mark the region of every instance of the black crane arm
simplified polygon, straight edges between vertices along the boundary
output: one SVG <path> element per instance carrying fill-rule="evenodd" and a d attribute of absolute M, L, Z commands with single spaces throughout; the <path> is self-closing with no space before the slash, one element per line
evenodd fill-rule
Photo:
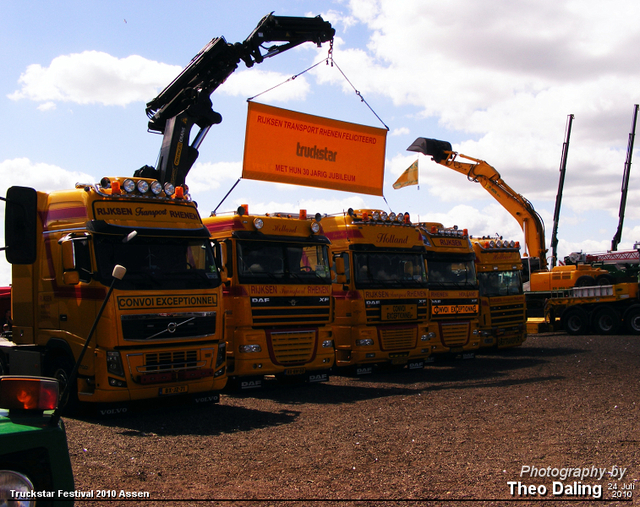
<path fill-rule="evenodd" d="M 335 32 L 330 23 L 317 16 L 312 18 L 276 16 L 272 13 L 265 16 L 243 43 L 230 44 L 222 37 L 214 38 L 196 55 L 182 72 L 156 97 L 146 104 L 149 130 L 164 134 L 156 175 L 162 183 L 169 182 L 175 185 L 183 184 L 187 174 L 198 156 L 198 147 L 211 126 L 222 121 L 221 115 L 213 111 L 210 96 L 236 69 L 241 60 L 249 67 L 306 42 L 321 43 L 332 40 Z M 190 131 L 194 124 L 200 126 L 200 131 L 189 147 Z M 265 43 L 275 41 L 283 43 L 264 48 Z M 146 167 L 141 170 L 150 170 L 154 169 Z"/>

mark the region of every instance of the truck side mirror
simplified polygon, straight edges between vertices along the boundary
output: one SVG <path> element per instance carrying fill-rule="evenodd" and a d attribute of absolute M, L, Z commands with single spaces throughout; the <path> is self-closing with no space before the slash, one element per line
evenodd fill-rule
<path fill-rule="evenodd" d="M 37 194 L 34 188 L 14 186 L 8 189 L 6 199 L 5 230 L 6 260 L 12 264 L 32 264 L 36 261 L 37 237 Z"/>
<path fill-rule="evenodd" d="M 68 239 L 64 239 L 60 241 L 62 257 L 63 281 L 64 285 L 77 285 L 80 281 L 80 275 L 76 263 L 74 245 L 72 240 Z"/>
<path fill-rule="evenodd" d="M 73 242 L 74 241 L 66 239 L 61 241 L 62 261 L 62 267 L 64 272 L 76 270 L 77 268 L 75 258 L 75 254 Z"/>

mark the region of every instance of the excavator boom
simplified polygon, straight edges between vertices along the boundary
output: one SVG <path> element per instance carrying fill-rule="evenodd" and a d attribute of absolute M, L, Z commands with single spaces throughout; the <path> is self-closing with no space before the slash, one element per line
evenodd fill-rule
<path fill-rule="evenodd" d="M 526 246 L 530 256 L 539 260 L 539 266 L 532 266 L 532 270 L 544 270 L 548 268 L 546 257 L 544 222 L 529 201 L 506 184 L 496 169 L 484 161 L 463 155 L 453 151 L 450 143 L 435 139 L 419 138 L 406 150 L 422 153 L 427 156 L 431 156 L 434 161 L 459 173 L 466 175 L 469 180 L 480 183 L 519 223 L 524 233 Z M 459 159 L 469 160 L 469 162 L 460 161 Z"/>

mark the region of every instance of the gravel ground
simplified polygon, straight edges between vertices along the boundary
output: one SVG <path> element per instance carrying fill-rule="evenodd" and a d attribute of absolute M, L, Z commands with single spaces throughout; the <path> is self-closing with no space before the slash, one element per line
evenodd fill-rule
<path fill-rule="evenodd" d="M 183 403 L 142 407 L 112 419 L 65 418 L 77 492 L 149 495 L 146 499 L 102 501 L 101 505 L 273 505 L 408 506 L 464 503 L 468 505 L 538 505 L 553 501 L 553 505 L 636 505 L 640 490 L 638 406 L 640 402 L 640 336 L 574 336 L 552 333 L 529 336 L 522 348 L 482 354 L 471 360 L 436 363 L 420 371 L 396 371 L 361 377 L 332 376 L 330 383 L 287 386 L 270 379 L 263 390 L 224 394 L 217 405 L 196 406 Z M 546 495 L 524 493 L 531 485 L 537 490 L 546 487 Z M 553 495 L 554 485 L 562 484 L 563 495 Z M 76 505 L 97 505 L 91 501 L 77 500 Z M 537 470 L 537 478 L 526 467 Z"/>

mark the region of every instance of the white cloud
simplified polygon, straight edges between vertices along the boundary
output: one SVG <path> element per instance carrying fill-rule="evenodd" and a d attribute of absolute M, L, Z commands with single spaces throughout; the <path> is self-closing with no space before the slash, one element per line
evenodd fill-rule
<path fill-rule="evenodd" d="M 408 128 L 404 127 L 399 127 L 401 128 L 396 128 L 392 129 L 390 135 L 393 136 L 402 136 L 407 135 L 411 132 Z"/>
<path fill-rule="evenodd" d="M 54 165 L 43 163 L 37 163 L 25 158 L 17 158 L 0 162 L 0 180 L 2 183 L 1 195 L 6 194 L 6 189 L 15 185 L 26 186 L 35 188 L 40 191 L 50 191 L 70 188 L 74 188 L 76 183 L 94 183 L 96 178 L 86 173 L 69 171 Z"/>
<path fill-rule="evenodd" d="M 46 102 L 41 108 L 52 109 L 51 103 L 63 101 L 81 104 L 125 105 L 137 101 L 146 101 L 155 95 L 181 71 L 181 67 L 169 65 L 149 60 L 137 55 L 133 55 L 120 59 L 103 52 L 91 51 L 55 57 L 47 68 L 37 64 L 30 64 L 18 80 L 22 88 L 7 96 L 12 100 L 27 99 L 38 102 Z"/>

